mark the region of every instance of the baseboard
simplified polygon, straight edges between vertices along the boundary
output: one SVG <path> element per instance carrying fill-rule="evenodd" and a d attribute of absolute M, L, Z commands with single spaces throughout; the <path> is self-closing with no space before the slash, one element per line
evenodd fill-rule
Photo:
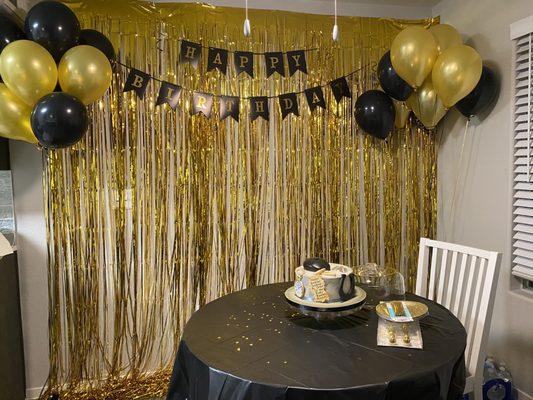
<path fill-rule="evenodd" d="M 527 394 L 526 393 L 521 391 L 522 390 L 517 389 L 518 395 L 518 400 L 533 400 L 533 396 L 531 396 Z"/>
<path fill-rule="evenodd" d="M 26 400 L 34 400 L 38 399 L 39 395 L 41 394 L 42 388 L 43 387 L 38 387 L 34 388 L 27 388 L 26 391 Z"/>

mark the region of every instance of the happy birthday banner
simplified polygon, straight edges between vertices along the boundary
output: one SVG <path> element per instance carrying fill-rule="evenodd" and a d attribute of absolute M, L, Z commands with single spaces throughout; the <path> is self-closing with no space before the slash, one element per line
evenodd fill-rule
<path fill-rule="evenodd" d="M 317 48 L 299 50 L 284 52 L 265 52 L 233 51 L 219 48 L 207 47 L 197 43 L 181 39 L 180 52 L 180 57 L 179 59 L 181 63 L 188 63 L 198 69 L 203 47 L 208 49 L 207 68 L 208 72 L 212 70 L 217 69 L 225 75 L 227 71 L 228 63 L 228 53 L 234 54 L 234 64 L 237 75 L 243 72 L 247 73 L 250 77 L 254 78 L 254 55 L 263 55 L 268 77 L 276 72 L 285 77 L 285 58 L 286 58 L 290 77 L 299 70 L 307 75 L 306 52 L 317 50 Z"/>
<path fill-rule="evenodd" d="M 192 93 L 192 115 L 201 114 L 208 118 L 211 116 L 215 100 L 218 99 L 220 106 L 220 121 L 230 117 L 238 122 L 240 118 L 240 106 L 242 100 L 249 100 L 251 122 L 260 117 L 268 122 L 270 114 L 268 99 L 277 97 L 283 120 L 290 114 L 300 116 L 300 111 L 298 95 L 304 94 L 310 111 L 314 112 L 317 108 L 327 109 L 323 88 L 329 86 L 338 104 L 343 98 L 352 98 L 347 78 L 359 71 L 353 71 L 346 75 L 335 79 L 324 85 L 320 85 L 297 92 L 284 93 L 277 96 L 263 96 L 245 97 L 226 95 L 220 95 L 193 90 L 158 78 L 128 65 L 117 61 L 116 63 L 130 70 L 124 86 L 124 92 L 133 91 L 142 99 L 151 79 L 161 84 L 156 102 L 156 107 L 167 103 L 173 110 L 177 107 L 181 96 L 184 91 Z M 233 51 L 218 48 L 208 47 L 207 66 L 207 72 L 217 69 L 226 76 L 227 72 L 229 53 L 234 53 L 234 66 L 238 76 L 242 72 L 246 72 L 250 77 L 254 77 L 254 55 L 263 55 L 267 77 L 277 73 L 281 76 L 285 76 L 285 65 L 287 65 L 290 77 L 298 71 L 307 74 L 306 51 L 317 50 L 313 49 L 298 50 L 285 52 L 272 52 L 258 53 L 242 51 Z M 181 39 L 179 62 L 183 64 L 188 63 L 197 70 L 204 46 L 200 44 Z"/>

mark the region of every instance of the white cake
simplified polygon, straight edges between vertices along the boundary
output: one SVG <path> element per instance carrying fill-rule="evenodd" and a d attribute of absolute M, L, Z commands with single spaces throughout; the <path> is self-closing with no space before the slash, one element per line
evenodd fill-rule
<path fill-rule="evenodd" d="M 355 279 L 352 268 L 339 264 L 330 264 L 318 259 L 319 260 L 318 266 L 325 266 L 325 268 L 317 269 L 318 267 L 300 266 L 296 268 L 295 292 L 296 296 L 309 301 L 322 303 L 341 302 L 352 299 L 355 295 Z M 317 259 L 308 259 L 312 261 Z"/>

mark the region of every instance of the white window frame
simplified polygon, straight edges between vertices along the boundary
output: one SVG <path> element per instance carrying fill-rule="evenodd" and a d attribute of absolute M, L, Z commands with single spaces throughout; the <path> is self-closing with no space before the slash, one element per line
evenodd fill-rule
<path fill-rule="evenodd" d="M 513 65 L 512 72 L 513 92 L 511 109 L 512 113 L 512 144 L 512 172 L 513 176 L 512 189 L 512 226 L 511 247 L 512 274 L 521 280 L 533 281 L 533 141 L 533 38 L 533 15 L 511 24 L 510 29 L 510 37 L 513 42 Z"/>

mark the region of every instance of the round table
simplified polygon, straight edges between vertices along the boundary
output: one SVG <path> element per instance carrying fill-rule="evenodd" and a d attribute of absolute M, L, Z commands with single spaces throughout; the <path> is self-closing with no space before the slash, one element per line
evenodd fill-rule
<path fill-rule="evenodd" d="M 300 314 L 287 304 L 283 294 L 290 282 L 256 287 L 231 294 L 209 303 L 194 314 L 186 326 L 179 348 L 169 388 L 167 400 L 292 400 L 309 399 L 316 400 L 357 399 L 372 400 L 432 400 L 461 398 L 465 382 L 464 352 L 466 344 L 466 333 L 460 322 L 445 308 L 431 301 L 409 294 L 405 295 L 408 300 L 422 301 L 429 306 L 429 316 L 420 321 L 424 345 L 423 350 L 377 346 L 377 316 L 373 310 L 362 310 L 350 316 L 321 321 Z"/>

